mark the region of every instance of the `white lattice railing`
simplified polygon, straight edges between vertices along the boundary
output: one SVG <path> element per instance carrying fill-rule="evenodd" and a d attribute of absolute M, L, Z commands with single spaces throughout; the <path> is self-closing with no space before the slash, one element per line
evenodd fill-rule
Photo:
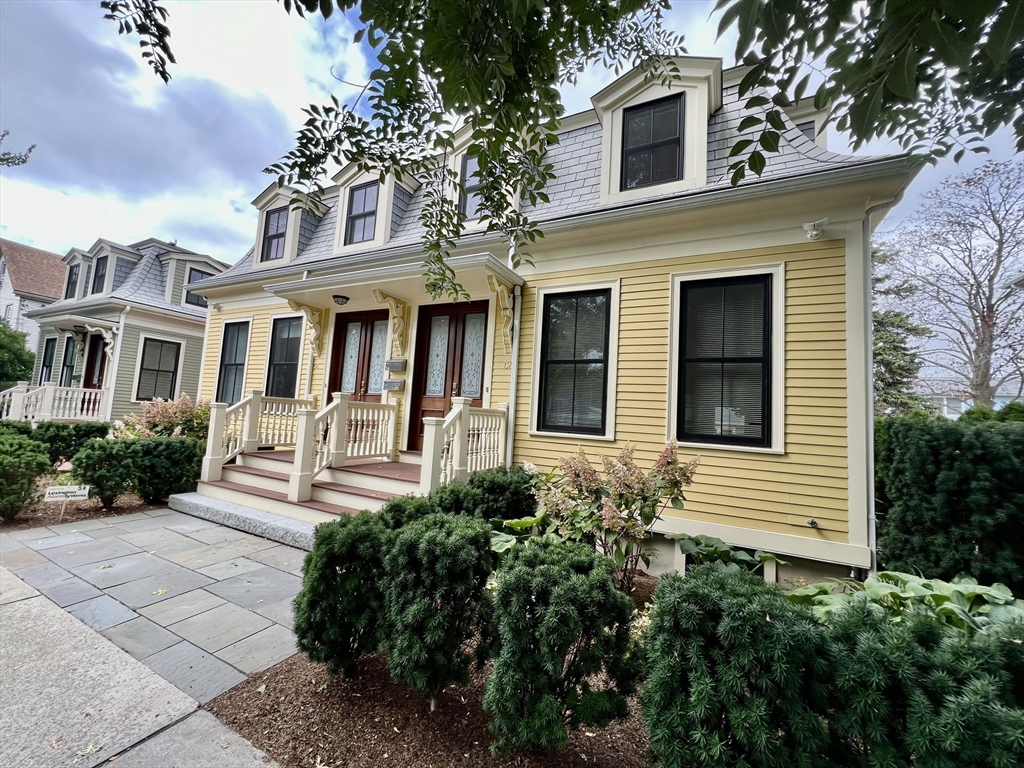
<path fill-rule="evenodd" d="M 347 412 L 347 431 L 345 451 L 348 458 L 390 458 L 393 452 L 397 410 L 395 405 L 391 404 L 363 402 L 349 402 Z"/>
<path fill-rule="evenodd" d="M 51 418 L 57 420 L 98 420 L 103 416 L 107 391 L 98 389 L 74 388 L 67 388 L 59 387 L 54 389 L 54 396 L 51 414 Z M 26 398 L 26 407 L 35 397 L 42 403 L 42 389 L 28 394 Z"/>
<path fill-rule="evenodd" d="M 312 399 L 298 399 L 261 397 L 259 401 L 260 409 L 259 415 L 258 438 L 259 445 L 266 446 L 270 445 L 283 447 L 294 446 L 297 440 L 297 412 L 301 409 L 314 407 Z"/>
<path fill-rule="evenodd" d="M 245 427 L 246 417 L 254 399 L 250 396 L 225 409 L 221 441 L 223 449 L 223 460 L 227 461 L 235 457 L 244 450 L 245 442 Z"/>
<path fill-rule="evenodd" d="M 495 468 L 504 465 L 505 449 L 505 433 L 507 421 L 507 412 L 500 408 L 491 409 L 475 408 L 470 407 L 468 411 L 469 422 L 468 429 L 467 463 L 469 472 Z"/>

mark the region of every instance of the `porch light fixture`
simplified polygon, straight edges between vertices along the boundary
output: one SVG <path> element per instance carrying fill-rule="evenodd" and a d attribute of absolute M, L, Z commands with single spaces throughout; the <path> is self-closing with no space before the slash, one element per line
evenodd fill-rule
<path fill-rule="evenodd" d="M 349 297 L 344 295 L 337 294 L 332 296 L 333 300 L 337 305 L 342 306 L 346 305 L 349 301 Z"/>

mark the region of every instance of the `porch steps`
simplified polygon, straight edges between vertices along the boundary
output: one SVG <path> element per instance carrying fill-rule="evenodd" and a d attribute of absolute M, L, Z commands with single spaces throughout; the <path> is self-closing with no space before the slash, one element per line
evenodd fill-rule
<path fill-rule="evenodd" d="M 349 460 L 342 468 L 327 469 L 316 478 L 313 485 L 315 493 L 318 485 L 324 483 L 346 486 L 345 492 L 351 492 L 347 499 L 332 499 L 324 497 L 328 501 L 358 508 L 378 509 L 390 498 L 418 492 L 421 466 L 407 461 L 391 462 L 368 459 Z M 262 484 L 274 490 L 287 491 L 287 479 L 294 457 L 294 451 L 275 450 L 244 453 L 237 457 L 235 464 L 226 464 L 223 468 L 224 473 L 236 467 L 261 470 L 285 476 L 285 486 Z M 367 505 L 368 500 L 378 502 Z"/>
<path fill-rule="evenodd" d="M 325 479 L 315 479 L 312 484 L 312 493 L 313 501 L 319 501 L 344 508 L 360 510 L 365 509 L 378 510 L 390 499 L 398 495 L 392 492 L 357 486 Z M 241 485 L 279 493 L 286 495 L 290 476 L 284 472 L 274 471 L 243 465 L 228 465 L 223 466 L 222 475 L 225 480 Z M 280 466 L 288 466 L 279 462 Z"/>
<path fill-rule="evenodd" d="M 294 519 L 316 524 L 336 519 L 342 516 L 352 516 L 358 513 L 358 509 L 343 506 L 313 499 L 301 502 L 290 502 L 285 492 L 262 488 L 229 480 L 219 481 L 201 481 L 198 485 L 198 491 L 203 495 L 244 505 L 258 504 L 259 509 Z"/>

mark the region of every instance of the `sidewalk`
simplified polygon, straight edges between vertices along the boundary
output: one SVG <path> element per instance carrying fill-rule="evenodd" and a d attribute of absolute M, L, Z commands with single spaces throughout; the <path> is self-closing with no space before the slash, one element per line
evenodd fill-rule
<path fill-rule="evenodd" d="M 274 765 L 264 755 L 198 707 L 252 674 L 295 653 L 290 604 L 299 587 L 304 552 L 169 510 L 154 511 L 0 535 L 0 610 L 0 766 L 95 766 L 152 736 L 150 740 L 109 763 L 130 768 L 251 768 Z"/>

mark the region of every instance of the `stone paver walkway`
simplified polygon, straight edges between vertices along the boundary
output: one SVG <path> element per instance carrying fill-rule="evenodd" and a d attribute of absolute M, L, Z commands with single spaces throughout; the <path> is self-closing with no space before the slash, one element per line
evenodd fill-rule
<path fill-rule="evenodd" d="M 243 680 L 246 675 L 265 669 L 295 653 L 291 603 L 300 588 L 304 551 L 166 509 L 0 534 L 0 564 L 42 595 L 140 661 L 189 696 L 203 704 Z"/>

